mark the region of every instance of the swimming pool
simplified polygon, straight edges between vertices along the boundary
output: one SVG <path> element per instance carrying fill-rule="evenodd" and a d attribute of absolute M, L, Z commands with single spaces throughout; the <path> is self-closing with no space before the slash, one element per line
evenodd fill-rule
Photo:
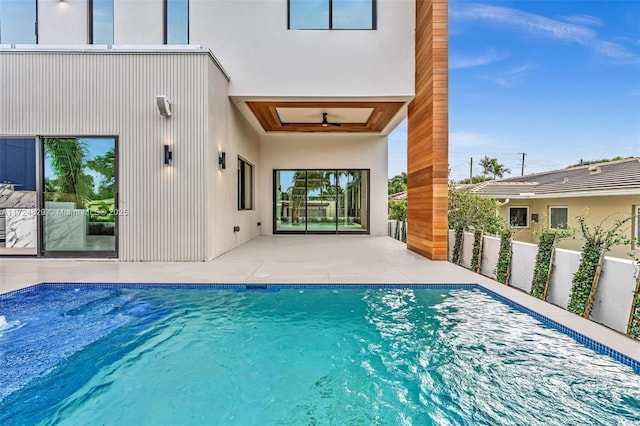
<path fill-rule="evenodd" d="M 197 424 L 439 424 L 632 424 L 640 418 L 640 378 L 633 370 L 518 311 L 472 286 L 400 289 L 269 287 L 246 291 L 244 286 L 175 286 L 171 288 L 132 286 L 66 286 L 46 285 L 0 297 L 0 384 L 0 424 Z"/>

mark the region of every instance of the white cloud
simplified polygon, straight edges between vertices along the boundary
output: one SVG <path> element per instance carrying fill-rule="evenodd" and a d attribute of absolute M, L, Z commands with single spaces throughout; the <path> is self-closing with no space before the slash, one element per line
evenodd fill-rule
<path fill-rule="evenodd" d="M 478 76 L 479 79 L 493 82 L 499 85 L 504 87 L 508 87 L 513 85 L 521 81 L 521 74 L 527 71 L 533 67 L 529 64 L 523 64 L 523 65 L 509 69 L 504 71 L 498 75 L 491 76 L 485 75 Z"/>
<path fill-rule="evenodd" d="M 462 3 L 452 2 L 450 6 L 450 19 L 469 20 L 480 20 L 513 27 L 526 32 L 562 41 L 577 43 L 592 49 L 601 56 L 618 63 L 624 63 L 635 64 L 640 63 L 640 56 L 628 51 L 620 44 L 600 39 L 597 32 L 585 25 L 585 19 L 590 20 L 589 26 L 594 24 L 596 18 L 582 16 L 582 23 L 568 23 L 511 8 L 473 3 Z"/>
<path fill-rule="evenodd" d="M 499 54 L 491 50 L 483 54 L 471 55 L 450 54 L 449 67 L 453 69 L 470 68 L 489 64 L 490 63 L 499 61 L 508 57 L 508 54 Z"/>
<path fill-rule="evenodd" d="M 599 26 L 603 25 L 602 20 L 596 17 L 590 15 L 582 14 L 577 15 L 569 16 L 563 16 L 562 19 L 570 23 L 578 25 L 593 26 Z"/>

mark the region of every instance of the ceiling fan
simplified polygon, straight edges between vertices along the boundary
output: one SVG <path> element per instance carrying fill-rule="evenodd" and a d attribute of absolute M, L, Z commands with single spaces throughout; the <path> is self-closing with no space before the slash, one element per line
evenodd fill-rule
<path fill-rule="evenodd" d="M 338 123 L 328 122 L 328 113 L 324 112 L 323 115 L 322 123 L 320 124 L 324 127 L 331 126 L 341 127 L 341 123 Z"/>

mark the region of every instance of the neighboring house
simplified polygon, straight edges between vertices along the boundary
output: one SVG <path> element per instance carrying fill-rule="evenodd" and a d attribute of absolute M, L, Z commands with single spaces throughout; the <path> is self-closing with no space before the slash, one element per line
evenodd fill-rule
<path fill-rule="evenodd" d="M 500 215 L 517 230 L 514 239 L 526 242 L 538 242 L 533 232 L 538 229 L 572 227 L 577 229 L 579 225 L 575 217 L 588 211 L 588 222 L 608 227 L 616 221 L 633 216 L 636 217 L 623 227 L 629 237 L 640 237 L 640 156 L 622 160 L 562 169 L 496 181 L 483 182 L 474 186 L 470 190 L 483 196 L 495 198 L 501 202 Z M 584 241 L 578 231 L 575 238 L 561 242 L 560 247 L 579 251 Z M 633 247 L 627 246 L 618 246 L 613 248 L 610 254 L 617 257 L 626 257 Z"/>
<path fill-rule="evenodd" d="M 387 136 L 404 118 L 409 118 L 409 192 L 417 202 L 409 248 L 435 259 L 446 259 L 446 219 L 434 214 L 445 205 L 447 154 L 447 2 L 443 0 L 374 0 L 310 2 L 303 0 L 238 1 L 214 0 L 0 0 L 0 255 L 107 257 L 128 261 L 207 261 L 259 235 L 298 233 L 387 234 Z"/>

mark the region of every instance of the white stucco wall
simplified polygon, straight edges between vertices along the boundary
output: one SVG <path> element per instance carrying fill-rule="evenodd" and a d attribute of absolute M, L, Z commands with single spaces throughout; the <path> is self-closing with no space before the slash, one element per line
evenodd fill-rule
<path fill-rule="evenodd" d="M 228 93 L 233 96 L 324 97 L 380 97 L 397 96 L 406 98 L 414 95 L 414 50 L 415 0 L 377 0 L 377 30 L 287 30 L 287 0 L 190 0 L 189 5 L 189 43 L 209 48 L 232 77 Z M 150 45 L 163 43 L 163 0 L 114 0 L 114 45 Z M 39 44 L 84 44 L 88 42 L 88 13 L 86 0 L 39 0 Z"/>
<path fill-rule="evenodd" d="M 484 275 L 495 279 L 496 275 L 496 270 L 497 266 L 499 249 L 500 245 L 500 239 L 495 237 L 484 236 L 481 270 L 481 273 Z"/>
<path fill-rule="evenodd" d="M 535 263 L 535 259 L 538 249 L 537 245 L 533 244 L 513 241 L 512 248 L 513 253 L 510 278 L 510 285 L 520 289 L 530 294 Z"/>
<path fill-rule="evenodd" d="M 377 0 L 378 30 L 287 30 L 287 0 L 274 1 L 252 0 L 246 1 L 199 0 L 190 3 L 190 43 L 203 45 L 211 49 L 231 76 L 230 96 L 377 96 L 414 95 L 414 48 L 415 0 Z"/>
<path fill-rule="evenodd" d="M 625 333 L 630 313 L 635 285 L 633 278 L 638 272 L 634 267 L 631 260 L 615 258 L 606 256 L 604 262 L 599 284 L 594 298 L 594 302 L 591 315 L 594 320 L 621 332 Z"/>
<path fill-rule="evenodd" d="M 552 272 L 547 299 L 550 303 L 566 309 L 568 305 L 573 275 L 577 270 L 579 263 L 579 255 L 575 256 L 576 252 L 562 249 L 556 249 L 555 252 Z"/>
<path fill-rule="evenodd" d="M 259 164 L 259 136 L 228 98 L 227 93 L 228 83 L 212 62 L 209 66 L 209 115 L 210 119 L 208 126 L 210 151 L 208 160 L 209 168 L 209 187 L 211 203 L 208 218 L 212 231 L 209 235 L 208 246 L 210 260 L 259 235 L 260 229 L 257 225 L 259 217 L 257 200 L 261 199 L 262 195 L 259 191 L 254 191 L 254 208 L 250 210 L 238 210 L 238 189 L 237 161 L 239 156 L 254 166 L 254 188 L 257 188 Z M 218 163 L 218 157 L 221 152 L 226 153 L 226 169 L 220 170 Z M 240 226 L 240 232 L 233 232 L 234 226 Z"/>
<path fill-rule="evenodd" d="M 387 138 L 383 136 L 328 134 L 296 134 L 261 136 L 260 147 L 260 166 L 257 190 L 260 195 L 258 202 L 259 215 L 262 222 L 261 235 L 269 235 L 273 234 L 273 169 L 370 169 L 370 235 L 387 235 Z"/>
<path fill-rule="evenodd" d="M 474 234 L 467 232 L 465 232 L 463 238 L 462 250 L 461 261 L 461 265 L 467 268 L 470 268 L 472 255 L 473 255 L 473 250 Z M 455 234 L 454 236 L 454 244 L 455 242 Z"/>
<path fill-rule="evenodd" d="M 38 40 L 39 44 L 67 44 L 71 45 L 84 44 L 88 43 L 88 4 L 87 0 L 38 0 Z"/>

